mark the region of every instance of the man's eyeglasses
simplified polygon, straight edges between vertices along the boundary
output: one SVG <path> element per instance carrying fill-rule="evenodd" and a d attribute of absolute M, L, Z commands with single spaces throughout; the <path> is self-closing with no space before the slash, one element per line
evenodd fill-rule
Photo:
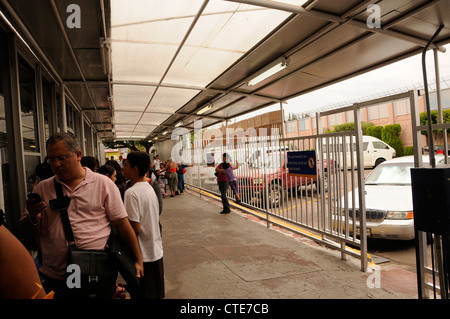
<path fill-rule="evenodd" d="M 53 164 L 57 162 L 62 162 L 66 159 L 74 155 L 74 153 L 69 154 L 71 155 L 62 155 L 55 157 L 49 157 L 47 158 L 49 163 L 52 164 Z"/>

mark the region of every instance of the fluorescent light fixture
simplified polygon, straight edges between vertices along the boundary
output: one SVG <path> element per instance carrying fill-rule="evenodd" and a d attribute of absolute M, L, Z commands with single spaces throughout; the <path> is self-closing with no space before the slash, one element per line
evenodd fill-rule
<path fill-rule="evenodd" d="M 284 69 L 288 66 L 289 62 L 288 58 L 284 58 L 280 60 L 279 60 L 257 72 L 257 75 L 247 82 L 248 87 L 249 86 L 253 86 L 259 83 L 277 73 Z"/>
<path fill-rule="evenodd" d="M 197 112 L 197 115 L 200 115 L 204 113 L 212 108 L 212 106 L 213 105 L 209 104 L 207 105 Z"/>
<path fill-rule="evenodd" d="M 183 122 L 181 121 L 179 122 L 176 124 L 175 123 L 175 127 L 179 127 L 183 125 Z"/>
<path fill-rule="evenodd" d="M 161 134 L 164 135 L 168 134 L 168 131 L 165 131 Z"/>

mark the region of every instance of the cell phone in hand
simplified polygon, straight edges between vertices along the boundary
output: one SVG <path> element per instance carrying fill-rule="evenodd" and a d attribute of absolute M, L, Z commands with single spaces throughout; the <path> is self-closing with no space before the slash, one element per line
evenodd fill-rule
<path fill-rule="evenodd" d="M 35 193 L 29 193 L 27 196 L 27 198 L 35 202 L 36 203 L 38 203 L 42 201 L 42 200 L 39 194 Z"/>

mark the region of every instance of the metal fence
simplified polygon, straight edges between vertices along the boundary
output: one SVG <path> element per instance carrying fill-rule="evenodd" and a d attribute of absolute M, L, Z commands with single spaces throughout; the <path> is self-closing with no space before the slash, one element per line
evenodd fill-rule
<path fill-rule="evenodd" d="M 366 219 L 364 195 L 364 180 L 362 156 L 362 139 L 361 128 L 358 124 L 354 131 L 339 133 L 321 133 L 309 136 L 290 138 L 283 138 L 279 135 L 252 137 L 241 137 L 232 143 L 222 144 L 223 139 L 218 140 L 195 140 L 190 151 L 197 154 L 197 164 L 187 170 L 185 181 L 188 186 L 196 189 L 203 194 L 220 195 L 214 169 L 222 160 L 222 154 L 227 152 L 235 169 L 241 202 L 238 207 L 266 220 L 268 227 L 274 224 L 288 229 L 341 252 L 341 258 L 345 259 L 348 254 L 361 259 L 361 271 L 367 271 Z M 291 176 L 287 165 L 287 153 L 293 151 L 311 151 L 315 151 L 316 157 L 317 173 L 316 177 Z M 339 110 L 317 115 L 316 120 L 320 131 L 321 116 L 343 112 Z M 360 110 L 354 106 L 355 120 L 360 118 Z M 228 197 L 231 202 L 237 200 L 229 189 Z"/>

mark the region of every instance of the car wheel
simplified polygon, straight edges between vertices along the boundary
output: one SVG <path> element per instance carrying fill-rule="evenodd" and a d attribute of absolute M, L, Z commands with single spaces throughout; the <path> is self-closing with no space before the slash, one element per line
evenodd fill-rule
<path fill-rule="evenodd" d="M 269 184 L 268 195 L 268 200 L 269 208 L 274 208 L 279 206 L 281 201 L 282 193 L 281 194 L 282 188 L 280 185 L 273 183 L 270 186 Z"/>
<path fill-rule="evenodd" d="M 373 167 L 375 167 L 384 162 L 385 161 L 387 161 L 383 158 L 378 158 L 375 163 L 375 166 Z"/>
<path fill-rule="evenodd" d="M 324 187 L 324 192 L 327 192 L 328 190 L 328 177 L 326 173 L 325 173 L 323 177 L 324 181 L 323 185 Z M 321 187 L 320 182 L 318 179 L 315 183 L 316 188 L 317 192 L 321 192 Z"/>

